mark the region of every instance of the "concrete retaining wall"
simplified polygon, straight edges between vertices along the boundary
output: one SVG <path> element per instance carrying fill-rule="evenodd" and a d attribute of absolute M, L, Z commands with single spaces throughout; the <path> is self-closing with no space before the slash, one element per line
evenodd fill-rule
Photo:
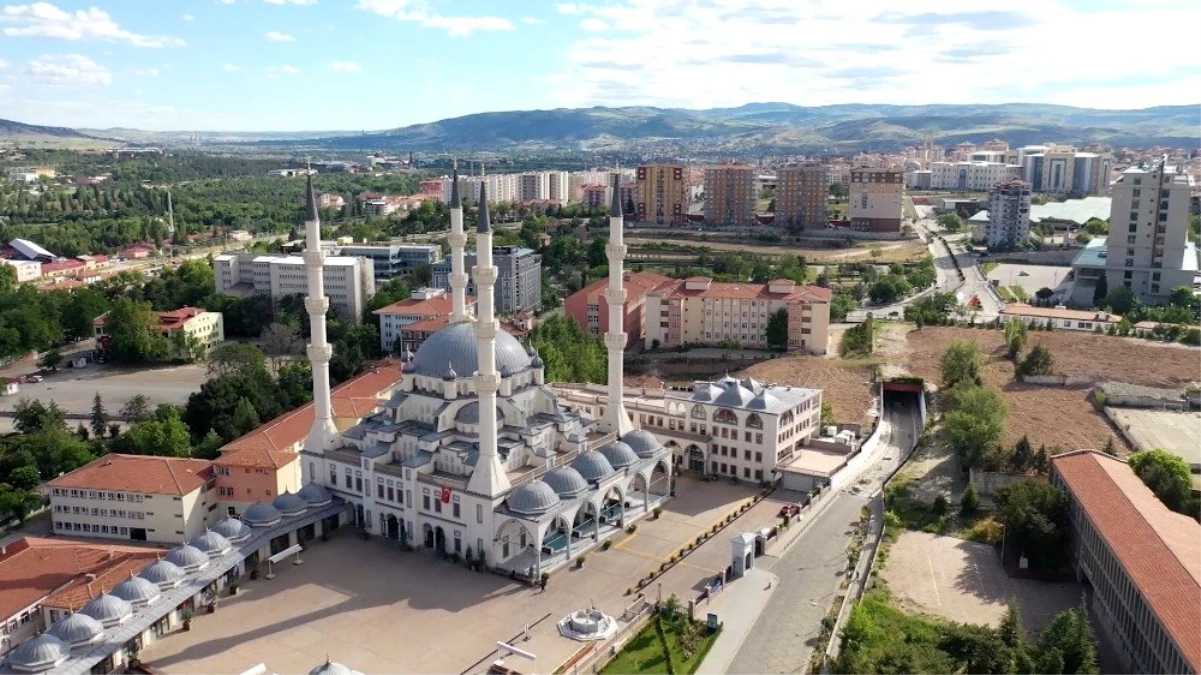
<path fill-rule="evenodd" d="M 1012 262 L 1030 264 L 1052 265 L 1056 266 L 1069 265 L 1082 249 L 1077 247 L 1072 249 L 1061 249 L 1038 251 L 1007 253 L 990 257 L 989 260 L 995 260 L 1003 262 Z"/>
<path fill-rule="evenodd" d="M 1003 487 L 1007 487 L 1026 479 L 1026 476 L 996 472 L 989 472 L 969 469 L 969 481 L 971 485 L 975 486 L 978 493 L 985 497 L 992 497 L 996 490 Z"/>
<path fill-rule="evenodd" d="M 1047 376 L 1026 376 L 1022 377 L 1022 382 L 1033 384 L 1057 386 L 1084 386 L 1094 384 L 1098 379 L 1094 377 L 1086 376 L 1049 375 Z"/>

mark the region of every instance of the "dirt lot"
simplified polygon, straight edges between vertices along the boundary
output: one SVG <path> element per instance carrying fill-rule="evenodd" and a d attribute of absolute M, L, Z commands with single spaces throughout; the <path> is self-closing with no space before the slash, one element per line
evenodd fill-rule
<path fill-rule="evenodd" d="M 672 239 L 667 241 L 707 247 L 716 251 L 735 251 L 766 255 L 798 255 L 812 261 L 835 261 L 892 263 L 918 260 L 926 255 L 928 251 L 926 245 L 919 240 L 896 242 L 876 242 L 845 249 L 827 248 L 807 248 L 792 246 L 784 246 L 741 244 L 731 240 L 719 240 L 713 239 L 706 241 Z M 626 244 L 632 249 L 646 247 L 653 247 L 665 241 L 651 238 L 626 238 Z M 878 258 L 871 258 L 870 251 L 876 246 L 882 251 Z"/>
<path fill-rule="evenodd" d="M 1090 388 L 1069 388 L 1033 385 L 1012 382 L 1002 387 L 1010 411 L 1001 442 L 1007 446 L 1012 446 L 1024 435 L 1028 435 L 1035 448 L 1044 443 L 1050 448 L 1057 446 L 1066 450 L 1086 448 L 1101 449 L 1111 437 L 1119 452 L 1129 449 L 1120 435 L 1112 427 L 1090 400 Z"/>

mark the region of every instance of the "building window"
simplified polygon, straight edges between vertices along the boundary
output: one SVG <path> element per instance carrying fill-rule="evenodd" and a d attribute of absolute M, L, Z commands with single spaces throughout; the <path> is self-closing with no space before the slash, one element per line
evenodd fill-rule
<path fill-rule="evenodd" d="M 423 488 L 423 509 L 427 511 L 431 508 L 429 488 Z"/>
<path fill-rule="evenodd" d="M 452 508 L 452 513 L 453 517 L 457 519 L 461 517 L 461 511 L 460 498 L 457 494 L 453 499 Z"/>
<path fill-rule="evenodd" d="M 477 523 L 483 524 L 483 508 L 482 504 L 477 504 L 476 513 Z M 482 545 L 480 549 L 482 551 Z"/>

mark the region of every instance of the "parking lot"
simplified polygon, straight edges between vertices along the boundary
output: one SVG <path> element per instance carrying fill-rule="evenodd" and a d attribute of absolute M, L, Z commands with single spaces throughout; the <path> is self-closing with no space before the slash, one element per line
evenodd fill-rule
<path fill-rule="evenodd" d="M 1045 287 L 1056 290 L 1061 284 L 1065 284 L 1070 267 L 1058 266 L 1028 265 L 1001 263 L 989 272 L 987 277 L 990 281 L 995 280 L 1002 286 L 1020 286 L 1032 299 L 1038 290 Z"/>
<path fill-rule="evenodd" d="M 1120 408 L 1111 407 L 1106 409 L 1113 418 L 1133 439 L 1138 450 L 1164 449 L 1183 458 L 1190 465 L 1201 465 L 1201 448 L 1198 444 L 1198 440 L 1201 436 L 1201 412 L 1177 412 L 1147 409 Z"/>

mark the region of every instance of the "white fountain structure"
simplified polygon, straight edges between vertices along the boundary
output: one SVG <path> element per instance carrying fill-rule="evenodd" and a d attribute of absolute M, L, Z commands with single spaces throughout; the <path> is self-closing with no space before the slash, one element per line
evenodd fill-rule
<path fill-rule="evenodd" d="M 607 640 L 615 634 L 618 628 L 617 620 L 598 609 L 593 605 L 590 609 L 578 610 L 561 619 L 557 625 L 561 635 L 567 638 L 578 641 L 596 641 Z"/>

